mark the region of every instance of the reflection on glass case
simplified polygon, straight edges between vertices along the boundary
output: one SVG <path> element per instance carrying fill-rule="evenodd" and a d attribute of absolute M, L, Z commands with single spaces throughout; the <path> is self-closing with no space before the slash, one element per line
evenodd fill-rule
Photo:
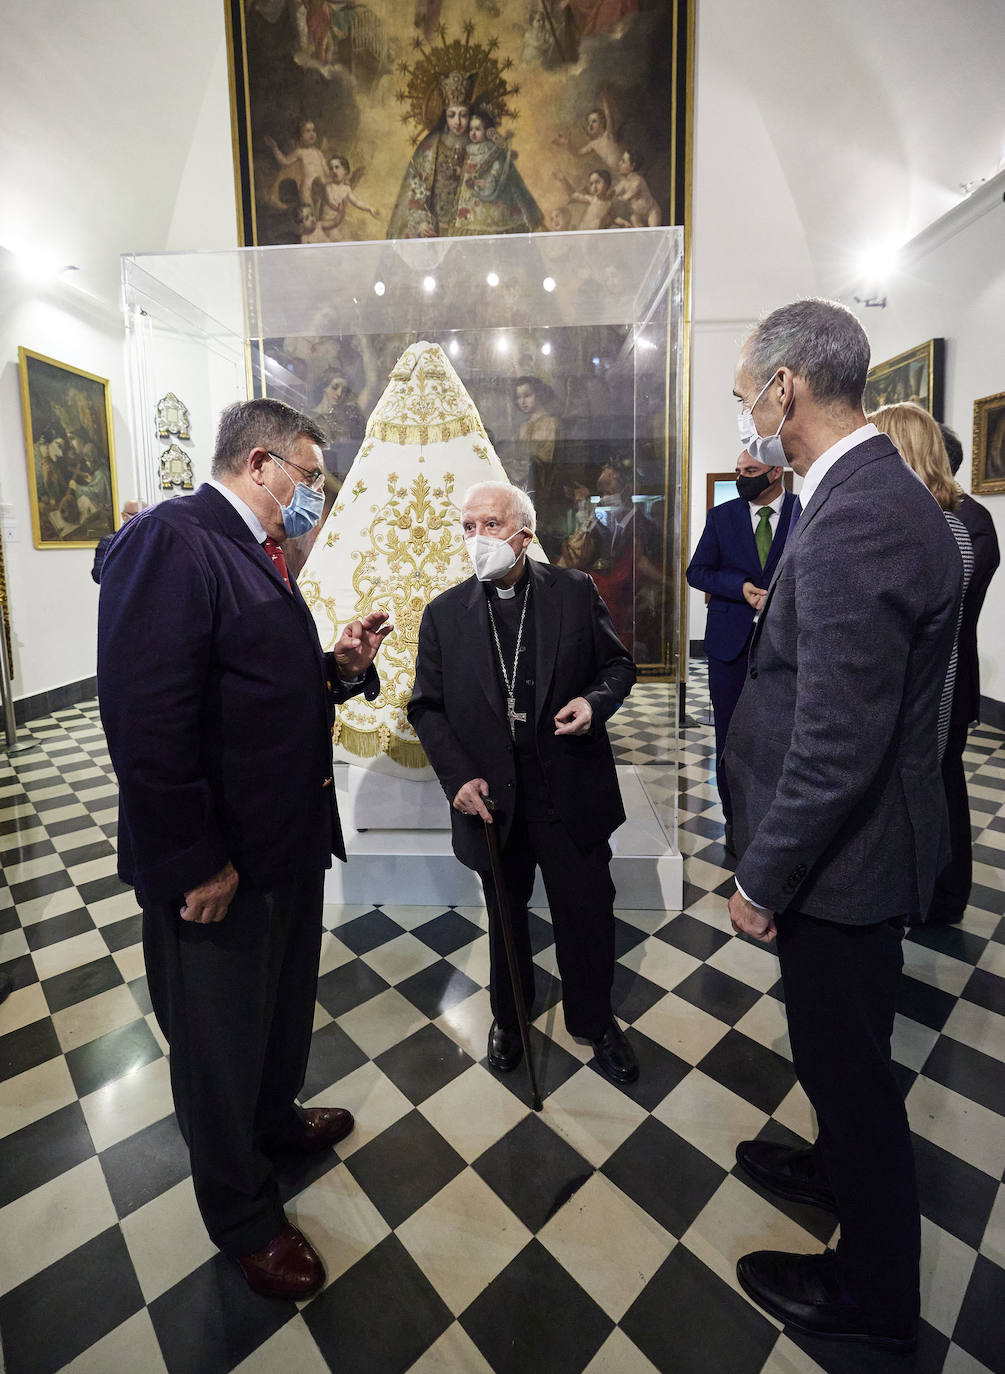
<path fill-rule="evenodd" d="M 191 455 L 196 483 L 209 475 L 210 437 L 222 406 L 253 395 L 276 396 L 317 417 L 326 431 L 327 509 L 345 482 L 391 370 L 406 347 L 419 340 L 440 344 L 473 400 L 487 435 L 510 480 L 532 495 L 540 540 L 550 561 L 591 574 L 643 676 L 676 680 L 679 610 L 677 567 L 680 547 L 683 233 L 678 227 L 637 230 L 305 245 L 202 253 L 137 255 L 123 258 L 134 416 L 147 416 L 169 387 L 185 394 L 194 432 L 205 437 Z M 138 496 L 163 500 L 159 459 L 147 424 L 136 424 Z M 675 711 L 668 688 L 666 720 L 657 729 L 671 756 Z M 309 554 L 309 535 L 286 555 L 296 572 Z"/>

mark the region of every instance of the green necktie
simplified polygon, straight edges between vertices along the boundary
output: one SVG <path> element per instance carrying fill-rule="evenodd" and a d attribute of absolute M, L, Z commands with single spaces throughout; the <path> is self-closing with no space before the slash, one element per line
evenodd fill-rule
<path fill-rule="evenodd" d="M 772 534 L 770 524 L 770 518 L 773 512 L 770 506 L 760 507 L 758 514 L 760 522 L 755 533 L 755 543 L 762 569 L 766 565 L 772 541 Z"/>

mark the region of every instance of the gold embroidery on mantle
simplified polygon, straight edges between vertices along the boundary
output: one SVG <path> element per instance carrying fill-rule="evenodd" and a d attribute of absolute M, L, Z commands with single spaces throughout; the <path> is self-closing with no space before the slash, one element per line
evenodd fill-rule
<path fill-rule="evenodd" d="M 318 625 L 323 647 L 331 649 L 343 624 L 381 608 L 389 612 L 396 628 L 380 650 L 381 693 L 372 704 L 359 695 L 338 707 L 333 739 L 342 749 L 361 758 L 374 758 L 383 753 L 404 768 L 424 768 L 428 761 L 404 713 L 411 695 L 420 621 L 428 601 L 457 582 L 457 558 L 464 558 L 464 543 L 458 509 L 453 500 L 454 474 L 444 472 L 441 486 L 432 487 L 421 473 L 408 486 L 400 485 L 397 472 L 387 475 L 387 501 L 374 509 L 367 533 L 369 546 L 351 555 L 357 564 L 353 573 L 354 607 L 350 616 L 340 622 L 333 598 L 322 598 L 317 580 L 301 580 L 300 589 L 317 622 L 327 618 L 331 628 L 327 635 Z M 375 711 L 389 707 L 392 727 L 374 724 Z M 378 559 L 387 570 L 383 577 L 377 575 Z"/>
<path fill-rule="evenodd" d="M 424 446 L 474 434 L 487 437 L 481 420 L 458 376 L 439 347 L 421 342 L 406 348 L 391 373 L 389 384 L 369 420 L 365 437 L 395 444 Z"/>

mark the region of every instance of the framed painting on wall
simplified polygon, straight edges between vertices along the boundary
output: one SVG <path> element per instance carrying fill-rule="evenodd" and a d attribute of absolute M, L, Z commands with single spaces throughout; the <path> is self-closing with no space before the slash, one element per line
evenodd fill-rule
<path fill-rule="evenodd" d="M 19 346 L 18 357 L 34 547 L 39 548 L 94 548 L 101 537 L 118 528 L 118 505 L 109 386 L 107 380 Z"/>
<path fill-rule="evenodd" d="M 945 339 L 934 338 L 869 369 L 863 403 L 865 411 L 869 413 L 884 405 L 911 402 L 919 405 L 940 422 L 943 417 Z"/>
<path fill-rule="evenodd" d="M 1005 391 L 976 400 L 974 408 L 973 452 L 972 465 L 972 492 L 980 494 L 1005 494 Z"/>
<path fill-rule="evenodd" d="M 369 239 L 684 224 L 690 141 L 688 59 L 694 0 L 563 0 L 532 0 L 506 5 L 458 0 L 226 0 L 239 234 L 245 246 Z"/>

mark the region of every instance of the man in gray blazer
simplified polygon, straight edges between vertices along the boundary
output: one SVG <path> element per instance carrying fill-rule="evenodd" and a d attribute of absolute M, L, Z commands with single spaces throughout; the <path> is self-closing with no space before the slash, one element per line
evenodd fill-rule
<path fill-rule="evenodd" d="M 907 1115 L 889 1055 L 905 921 L 925 914 L 948 838 L 937 742 L 937 717 L 961 595 L 962 561 L 941 510 L 886 437 L 865 421 L 861 403 L 869 362 L 869 344 L 857 319 L 838 303 L 805 299 L 769 314 L 743 347 L 736 366 L 734 393 L 741 405 L 740 426 L 765 462 L 787 461 L 804 479 L 796 518 L 752 638 L 747 678 L 726 742 L 738 862 L 730 914 L 735 931 L 765 942 L 776 936 L 794 1067 L 818 1118 L 818 1138 L 810 1148 L 792 1149 L 767 1139 L 740 1143 L 737 1162 L 769 1191 L 834 1212 L 842 1227 L 836 1252 L 810 1256 L 763 1250 L 740 1259 L 737 1272 L 743 1290 L 772 1315 L 811 1334 L 909 1351 L 916 1341 L 919 1306 L 920 1215 Z"/>

